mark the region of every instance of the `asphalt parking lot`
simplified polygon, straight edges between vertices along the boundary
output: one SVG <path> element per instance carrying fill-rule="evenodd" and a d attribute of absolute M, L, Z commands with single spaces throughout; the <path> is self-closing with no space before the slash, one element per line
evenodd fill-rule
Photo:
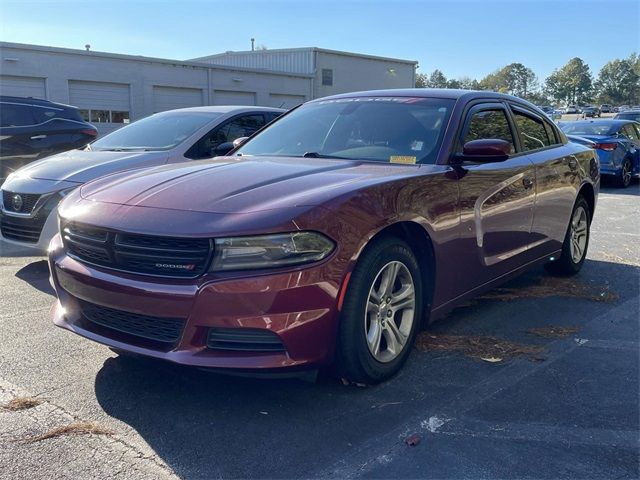
<path fill-rule="evenodd" d="M 42 403 L 25 410 L 0 409 L 0 477 L 13 479 L 68 478 L 219 478 L 364 477 L 387 478 L 639 478 L 639 397 L 640 227 L 640 192 L 637 182 L 627 190 L 603 188 L 594 220 L 589 255 L 582 272 L 572 279 L 551 280 L 541 267 L 453 313 L 424 331 L 404 370 L 389 382 L 375 387 L 348 386 L 325 377 L 315 383 L 298 379 L 273 380 L 229 377 L 139 358 L 122 357 L 101 346 L 54 327 L 48 316 L 53 300 L 45 262 L 38 258 L 0 257 L 0 405 L 14 399 L 34 396 Z M 506 342 L 503 355 L 492 350 L 476 356 L 458 347 L 474 345 L 488 335 L 496 345 Z M 55 429 L 75 425 L 67 432 Z M 406 445 L 409 437 L 418 445 Z"/>

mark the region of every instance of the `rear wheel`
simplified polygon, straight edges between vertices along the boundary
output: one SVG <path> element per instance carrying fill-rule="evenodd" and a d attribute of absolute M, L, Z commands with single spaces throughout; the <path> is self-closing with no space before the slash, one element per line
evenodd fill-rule
<path fill-rule="evenodd" d="M 351 276 L 340 319 L 337 355 L 337 366 L 343 376 L 352 382 L 370 384 L 382 381 L 392 376 L 400 369 L 410 353 L 421 316 L 422 302 L 422 286 L 419 266 L 415 256 L 406 243 L 396 238 L 385 238 L 374 243 L 363 253 Z"/>
<path fill-rule="evenodd" d="M 630 185 L 632 177 L 632 165 L 631 160 L 628 158 L 624 160 L 621 171 L 617 179 L 617 183 L 618 187 L 622 188 L 626 188 Z"/>
<path fill-rule="evenodd" d="M 550 273 L 560 275 L 573 275 L 579 272 L 585 260 L 589 243 L 590 233 L 591 214 L 589 206 L 584 197 L 579 196 L 575 204 L 567 230 L 563 244 L 560 258 L 553 262 L 547 263 L 546 268 Z"/>

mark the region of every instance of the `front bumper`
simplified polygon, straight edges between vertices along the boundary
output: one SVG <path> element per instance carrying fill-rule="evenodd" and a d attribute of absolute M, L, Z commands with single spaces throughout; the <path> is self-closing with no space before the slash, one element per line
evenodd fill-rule
<path fill-rule="evenodd" d="M 2 235 L 2 231 L 0 228 L 0 256 L 46 256 L 48 247 L 51 240 L 57 233 L 58 229 L 57 220 L 57 206 L 50 213 L 46 213 L 47 217 L 38 238 L 38 241 L 34 243 L 7 238 Z M 35 222 L 31 219 L 26 219 L 27 222 Z"/>
<path fill-rule="evenodd" d="M 336 269 L 330 259 L 319 265 L 301 270 L 240 277 L 213 278 L 206 276 L 194 280 L 160 279 L 111 271 L 98 267 L 87 266 L 66 255 L 60 237 L 53 238 L 49 259 L 52 283 L 59 297 L 53 309 L 53 320 L 56 325 L 110 347 L 186 365 L 240 371 L 281 371 L 285 369 L 315 368 L 329 363 L 333 357 L 337 327 L 337 301 L 340 282 L 328 280 Z M 178 340 L 161 347 L 147 339 L 95 324 L 83 312 L 83 302 L 120 311 L 160 318 L 183 319 L 184 326 Z M 266 330 L 274 333 L 281 341 L 285 351 L 233 351 L 207 347 L 208 334 L 212 328 Z"/>

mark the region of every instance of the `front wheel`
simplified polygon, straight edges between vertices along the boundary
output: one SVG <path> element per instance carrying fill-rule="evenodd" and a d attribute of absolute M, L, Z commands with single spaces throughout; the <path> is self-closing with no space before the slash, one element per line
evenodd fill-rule
<path fill-rule="evenodd" d="M 584 197 L 579 196 L 574 206 L 563 244 L 560 258 L 553 262 L 547 264 L 546 267 L 550 273 L 560 275 L 573 275 L 579 272 L 586 258 L 590 235 L 591 212 L 589 206 Z"/>
<path fill-rule="evenodd" d="M 376 241 L 363 253 L 352 274 L 340 317 L 337 354 L 337 366 L 343 376 L 352 382 L 370 384 L 377 383 L 390 377 L 399 371 L 409 354 L 416 334 L 422 311 L 422 284 L 420 270 L 415 256 L 407 244 L 398 238 L 387 238 Z"/>

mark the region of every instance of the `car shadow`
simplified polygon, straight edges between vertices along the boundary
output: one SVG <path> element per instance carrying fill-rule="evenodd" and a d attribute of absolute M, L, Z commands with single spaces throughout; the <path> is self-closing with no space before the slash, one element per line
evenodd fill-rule
<path fill-rule="evenodd" d="M 620 188 L 615 186 L 613 180 L 608 179 L 602 178 L 600 193 L 615 194 L 619 195 L 634 196 L 640 196 L 640 181 L 634 178 L 628 188 Z"/>
<path fill-rule="evenodd" d="M 375 446 L 378 438 L 413 418 L 429 418 L 436 408 L 441 408 L 506 366 L 471 359 L 454 352 L 423 352 L 414 350 L 403 370 L 388 382 L 372 387 L 347 386 L 330 377 L 312 383 L 294 379 L 264 379 L 232 377 L 139 357 L 121 356 L 107 359 L 95 379 L 95 392 L 98 402 L 107 414 L 127 424 L 136 431 L 159 457 L 181 477 L 202 478 L 235 477 L 314 477 L 348 457 L 351 451 Z M 493 335 L 517 341 L 527 338 L 526 329 L 554 325 L 575 325 L 582 329 L 592 320 L 637 295 L 639 267 L 588 259 L 580 274 L 569 281 L 580 292 L 594 292 L 595 296 L 571 295 L 572 288 L 550 290 L 548 296 L 530 293 L 548 278 L 541 267 L 503 286 L 523 292 L 521 298 L 480 300 L 455 310 L 444 319 L 433 324 L 427 331 L 442 334 Z M 596 294 L 605 288 L 611 295 L 600 301 Z M 530 338 L 526 341 L 549 342 L 553 340 Z M 539 363 L 529 362 L 532 368 Z"/>
<path fill-rule="evenodd" d="M 29 284 L 39 291 L 55 297 L 55 292 L 49 282 L 49 268 L 46 260 L 38 260 L 27 265 L 19 270 L 15 275 L 17 278 Z"/>

